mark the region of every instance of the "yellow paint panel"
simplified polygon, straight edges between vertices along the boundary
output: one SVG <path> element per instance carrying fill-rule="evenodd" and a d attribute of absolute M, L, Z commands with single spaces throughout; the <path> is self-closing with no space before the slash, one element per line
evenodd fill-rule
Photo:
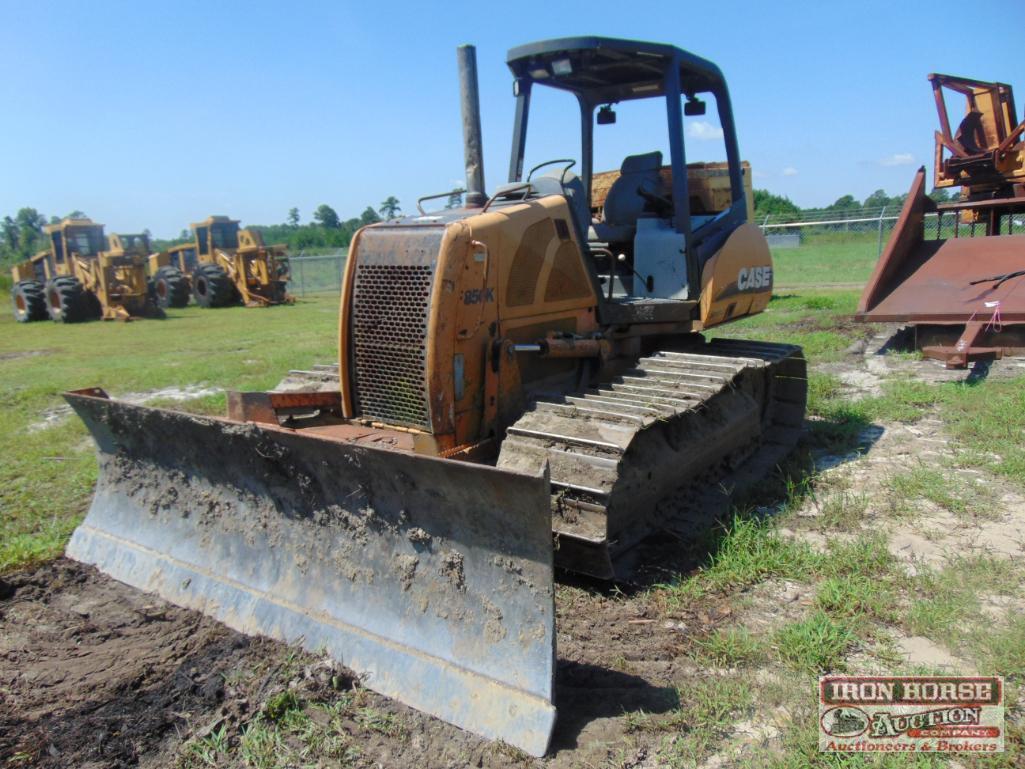
<path fill-rule="evenodd" d="M 763 311 L 772 295 L 772 261 L 767 242 L 758 227 L 748 222 L 734 231 L 717 254 L 706 263 L 702 271 L 701 320 L 703 326 L 707 328 L 731 320 Z"/>

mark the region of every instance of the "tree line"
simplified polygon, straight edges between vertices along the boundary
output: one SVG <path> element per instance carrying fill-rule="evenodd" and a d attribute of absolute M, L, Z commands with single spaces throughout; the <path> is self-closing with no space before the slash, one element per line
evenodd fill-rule
<path fill-rule="evenodd" d="M 389 195 L 376 210 L 368 205 L 358 217 L 342 220 L 334 208 L 327 204 L 321 204 L 312 213 L 312 221 L 302 225 L 299 208 L 290 208 L 284 224 L 266 225 L 254 225 L 250 228 L 260 231 L 266 243 L 285 243 L 293 253 L 303 250 L 322 248 L 340 248 L 347 247 L 356 231 L 363 226 L 398 217 L 402 213 L 399 199 Z"/>
<path fill-rule="evenodd" d="M 775 194 L 763 189 L 753 189 L 753 200 L 756 223 L 770 217 L 777 221 L 784 219 L 797 220 L 827 213 L 835 214 L 841 217 L 845 214 L 866 209 L 877 210 L 886 209 L 896 215 L 904 203 L 907 194 L 889 196 L 884 190 L 879 189 L 860 201 L 851 194 L 843 195 L 830 205 L 823 207 L 802 208 L 793 203 L 788 197 Z M 934 189 L 929 196 L 937 202 L 945 202 L 952 199 L 951 193 L 945 189 Z"/>
<path fill-rule="evenodd" d="M 14 216 L 6 215 L 0 222 L 0 265 L 11 265 L 28 259 L 37 252 L 46 248 L 46 241 L 43 229 L 44 225 L 57 223 L 63 218 L 86 218 L 85 214 L 79 210 L 75 210 L 62 217 L 52 216 L 48 219 L 33 207 L 22 207 Z"/>
<path fill-rule="evenodd" d="M 277 224 L 246 224 L 247 228 L 258 231 L 267 244 L 285 244 L 293 254 L 303 250 L 347 247 L 356 231 L 361 227 L 381 221 L 395 218 L 402 213 L 400 202 L 395 196 L 388 196 L 376 210 L 368 205 L 359 216 L 343 220 L 334 208 L 326 203 L 318 206 L 312 213 L 311 220 L 303 225 L 300 209 L 296 207 L 290 208 L 283 223 Z M 190 230 L 183 230 L 177 239 L 167 240 L 154 240 L 152 244 L 155 250 L 163 250 L 173 245 L 191 241 Z"/>

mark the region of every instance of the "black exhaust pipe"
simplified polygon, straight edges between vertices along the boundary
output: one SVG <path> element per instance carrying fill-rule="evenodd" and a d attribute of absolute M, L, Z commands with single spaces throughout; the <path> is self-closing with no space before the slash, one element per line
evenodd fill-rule
<path fill-rule="evenodd" d="M 484 188 L 483 152 L 475 46 L 464 44 L 457 47 L 457 60 L 459 73 L 466 181 L 465 207 L 482 207 L 487 199 Z"/>

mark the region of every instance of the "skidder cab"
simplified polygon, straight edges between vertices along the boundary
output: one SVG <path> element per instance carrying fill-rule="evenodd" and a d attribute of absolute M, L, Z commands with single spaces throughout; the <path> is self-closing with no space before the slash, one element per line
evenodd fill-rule
<path fill-rule="evenodd" d="M 172 247 L 151 257 L 149 263 L 157 302 L 162 307 L 185 307 L 191 295 L 199 306 L 209 308 L 241 304 L 252 307 L 294 303 L 294 298 L 287 291 L 289 276 L 287 249 L 284 245 L 266 246 L 258 230 L 240 228 L 238 221 L 224 216 L 213 216 L 192 225 L 190 242 Z"/>
<path fill-rule="evenodd" d="M 142 317 L 162 317 L 162 313 L 149 298 L 145 269 L 146 255 L 141 249 L 148 250 L 148 242 L 128 241 L 128 247 L 121 238 L 140 238 L 145 236 L 111 236 L 109 247 L 102 225 L 85 218 L 77 219 L 66 218 L 60 222 L 43 228 L 48 240 L 48 248 L 13 268 L 15 317 L 20 323 L 48 318 L 65 323 L 79 322 L 96 318 L 126 320 Z"/>

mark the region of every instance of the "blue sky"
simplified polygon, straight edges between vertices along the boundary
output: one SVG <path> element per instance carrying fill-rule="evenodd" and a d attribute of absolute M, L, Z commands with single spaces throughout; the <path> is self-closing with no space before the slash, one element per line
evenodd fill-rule
<path fill-rule="evenodd" d="M 328 202 L 346 219 L 394 194 L 410 212 L 418 196 L 451 188 L 463 172 L 454 47 L 464 42 L 478 45 L 487 187 L 506 181 L 513 109 L 510 77 L 504 62 L 507 48 L 542 38 L 594 34 L 672 43 L 719 63 L 730 85 L 742 155 L 754 165 L 756 186 L 787 195 L 800 205 L 825 205 L 847 192 L 861 199 L 879 187 L 891 194 L 907 191 L 915 166 L 930 164 L 936 117 L 926 74 L 936 71 L 1007 82 L 1025 89 L 1022 64 L 1013 62 L 1025 10 L 1020 0 L 974 0 L 967 22 L 964 2 L 671 2 L 429 2 L 376 4 L 341 2 L 60 2 L 0 1 L 0 216 L 28 204 L 51 216 L 80 208 L 113 231 L 149 230 L 166 237 L 211 213 L 225 213 L 257 225 L 282 222 L 293 205 L 307 222 L 317 204 Z M 575 115 L 555 98 L 537 104 L 527 158 L 549 159 L 576 152 Z M 642 152 L 657 148 L 643 126 L 634 133 L 623 109 L 616 139 L 599 146 L 599 154 Z M 713 120 L 690 130 L 689 160 L 715 151 Z"/>

